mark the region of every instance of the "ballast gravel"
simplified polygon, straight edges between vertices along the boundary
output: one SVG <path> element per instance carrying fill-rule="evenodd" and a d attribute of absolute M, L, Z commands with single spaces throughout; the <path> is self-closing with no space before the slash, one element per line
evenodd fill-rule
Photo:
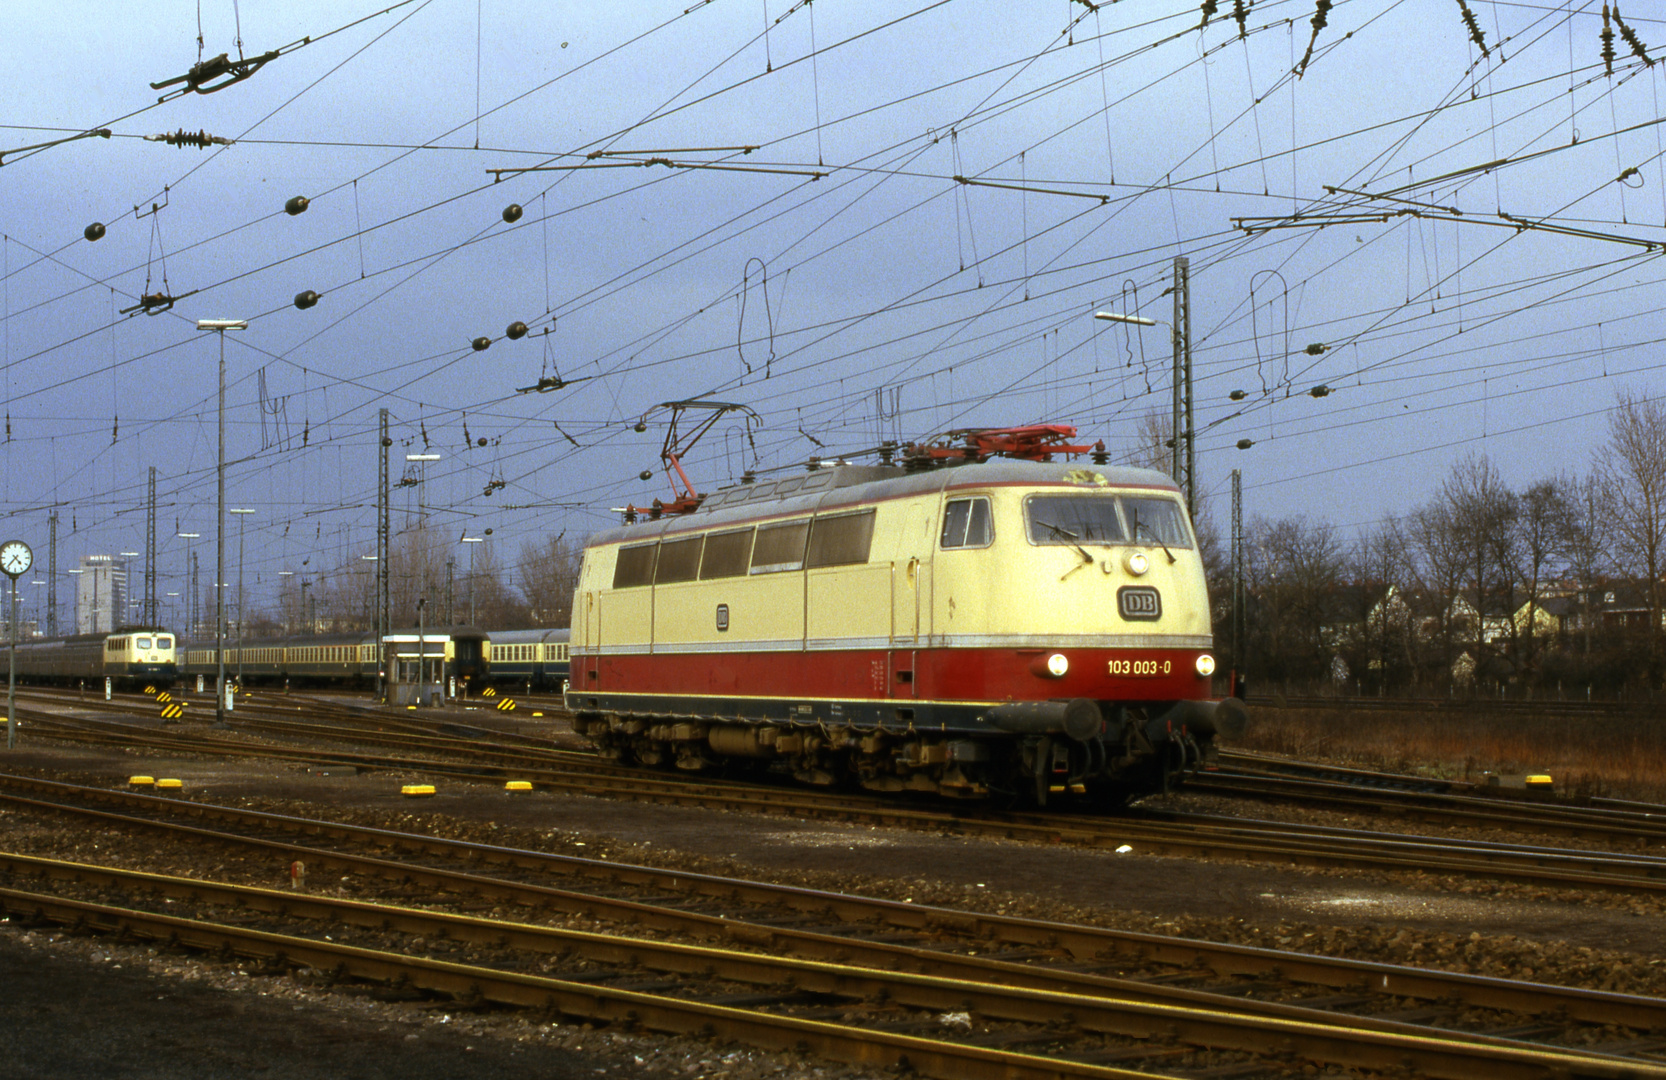
<path fill-rule="evenodd" d="M 1660 996 L 1666 995 L 1666 939 L 1659 900 L 1420 875 L 1301 870 L 950 836 L 538 793 L 509 798 L 497 786 L 441 782 L 439 796 L 417 803 L 399 798 L 400 785 L 417 778 L 388 775 L 322 776 L 273 764 L 157 758 L 43 743 L 6 756 L 5 771 L 114 787 L 135 771 L 186 778 L 186 798 L 490 843 L 1035 918 Z M 0 921 L 0 984 L 12 1010 L 0 1055 L 0 1077 L 98 1077 L 183 1080 L 241 1075 L 378 1080 L 638 1076 L 756 1080 L 876 1080 L 896 1074 L 694 1040 L 561 1024 L 506 1010 L 472 1011 L 447 1004 L 388 1003 L 351 988 L 328 989 L 188 955 Z M 6 849 L 163 872 L 287 887 L 286 866 L 205 851 L 201 864 L 167 863 L 141 840 L 90 833 L 79 823 L 0 808 L 0 836 Z M 1232 813 L 1229 803 L 1181 795 L 1168 799 L 1171 807 Z M 1335 816 L 1282 809 L 1283 819 L 1331 822 Z"/>

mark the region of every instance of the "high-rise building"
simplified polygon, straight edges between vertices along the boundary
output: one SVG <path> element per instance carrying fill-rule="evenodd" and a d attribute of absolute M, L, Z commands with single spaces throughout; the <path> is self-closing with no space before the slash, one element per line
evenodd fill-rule
<path fill-rule="evenodd" d="M 87 555 L 80 558 L 79 572 L 76 576 L 76 633 L 111 633 L 126 621 L 125 615 L 128 596 L 127 559 L 108 555 Z"/>

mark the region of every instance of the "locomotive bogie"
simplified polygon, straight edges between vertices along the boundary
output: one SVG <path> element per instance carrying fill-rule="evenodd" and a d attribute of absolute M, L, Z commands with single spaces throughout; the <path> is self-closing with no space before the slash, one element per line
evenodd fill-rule
<path fill-rule="evenodd" d="M 1215 737 L 1242 724 L 1242 709 L 1210 700 L 1214 664 L 1202 560 L 1172 482 L 1150 471 L 1003 462 L 922 472 L 843 467 L 787 482 L 720 492 L 694 513 L 625 527 L 593 539 L 585 553 L 574 610 L 572 684 L 567 699 L 579 729 L 612 758 L 693 768 L 763 762 L 815 783 L 847 779 L 876 790 L 922 790 L 971 795 L 1033 789 L 1039 802 L 1058 792 L 1159 787 L 1205 759 Z"/>

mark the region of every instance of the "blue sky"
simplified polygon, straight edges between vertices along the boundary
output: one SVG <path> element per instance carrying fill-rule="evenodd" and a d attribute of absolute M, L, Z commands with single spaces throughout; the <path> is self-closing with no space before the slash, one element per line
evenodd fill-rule
<path fill-rule="evenodd" d="M 1615 27 L 1612 75 L 1603 61 L 1601 3 L 1533 8 L 1468 0 L 1487 53 L 1473 41 L 1459 5 L 1360 0 L 1336 4 L 1315 37 L 1313 3 L 1254 3 L 1240 33 L 1229 1 L 1206 27 L 1198 4 L 1043 2 L 542 4 L 418 0 L 397 6 L 201 3 L 202 57 L 282 53 L 246 79 L 209 95 L 150 89 L 198 62 L 199 4 L 162 2 L 113 16 L 103 3 L 22 9 L 1 47 L 12 87 L 0 115 L 5 503 L 11 532 L 43 548 L 49 511 L 60 513 L 60 558 L 142 548 L 147 468 L 158 468 L 162 590 L 183 564 L 182 530 L 213 538 L 217 343 L 194 320 L 242 317 L 250 329 L 226 336 L 229 505 L 248 506 L 250 604 L 276 592 L 279 571 L 346 563 L 374 549 L 376 410 L 391 410 L 397 480 L 407 452 L 440 452 L 423 489 L 435 527 L 460 536 L 491 528 L 503 562 L 528 538 L 582 534 L 617 520 L 609 508 L 669 493 L 657 470 L 664 400 L 707 395 L 749 406 L 760 425 L 720 424 L 688 462 L 698 487 L 712 490 L 739 475 L 957 427 L 1062 421 L 1131 454 L 1144 413 L 1169 409 L 1169 330 L 1093 321 L 1095 309 L 1170 319 L 1169 274 L 1176 255 L 1190 260 L 1199 469 L 1211 512 L 1224 523 L 1229 470 L 1243 470 L 1247 515 L 1321 517 L 1353 531 L 1426 500 L 1458 457 L 1485 452 L 1514 485 L 1586 468 L 1618 389 L 1658 392 L 1660 246 L 1666 239 L 1659 80 Z M 1648 55 L 1666 55 L 1666 21 L 1624 16 Z M 142 137 L 186 129 L 234 142 L 180 149 Z M 149 292 L 180 297 L 167 312 L 121 314 Z M 414 507 L 415 487 L 394 491 L 396 529 Z M 20 149 L 105 126 L 112 135 Z M 543 377 L 567 383 L 549 393 L 518 393 Z"/>

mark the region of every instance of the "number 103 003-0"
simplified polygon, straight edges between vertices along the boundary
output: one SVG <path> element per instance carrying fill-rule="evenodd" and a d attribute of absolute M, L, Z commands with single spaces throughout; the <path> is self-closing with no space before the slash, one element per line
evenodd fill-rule
<path fill-rule="evenodd" d="M 1172 661 L 1165 659 L 1110 659 L 1108 663 L 1108 675 L 1126 677 L 1151 677 L 1168 675 L 1171 671 Z"/>

